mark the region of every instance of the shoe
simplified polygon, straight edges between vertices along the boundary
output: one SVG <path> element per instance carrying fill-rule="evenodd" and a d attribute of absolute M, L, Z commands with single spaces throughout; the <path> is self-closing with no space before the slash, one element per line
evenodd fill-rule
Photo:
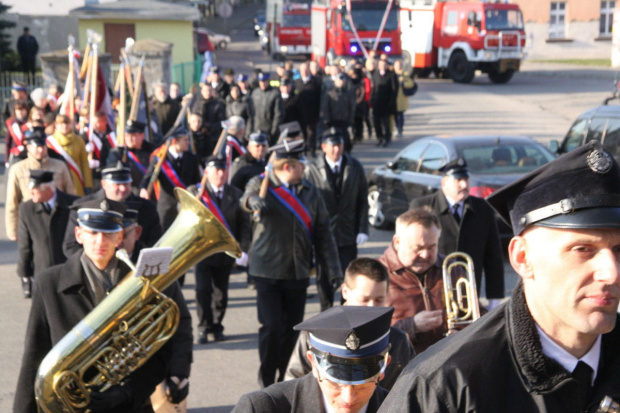
<path fill-rule="evenodd" d="M 199 335 L 198 340 L 198 344 L 202 344 L 200 345 L 206 344 L 208 343 L 208 339 L 207 334 L 206 332 L 200 332 Z"/>
<path fill-rule="evenodd" d="M 25 298 L 31 298 L 32 290 L 32 278 L 30 277 L 22 277 L 22 289 L 24 297 Z"/>
<path fill-rule="evenodd" d="M 218 342 L 220 341 L 224 341 L 228 338 L 221 332 L 214 332 L 213 335 L 213 339 Z"/>

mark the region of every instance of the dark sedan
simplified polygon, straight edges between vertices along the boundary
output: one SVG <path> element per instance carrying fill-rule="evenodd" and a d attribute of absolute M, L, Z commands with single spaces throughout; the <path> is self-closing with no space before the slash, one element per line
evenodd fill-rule
<path fill-rule="evenodd" d="M 470 194 L 483 198 L 502 186 L 517 179 L 523 175 L 554 159 L 554 155 L 545 147 L 529 138 L 513 136 L 433 136 L 419 139 L 407 146 L 384 166 L 376 168 L 368 175 L 369 189 L 369 223 L 378 228 L 386 228 L 392 225 L 398 216 L 407 210 L 412 199 L 437 191 L 440 187 L 441 175 L 438 170 L 442 165 L 460 156 L 464 157 L 470 169 Z M 504 236 L 508 226 L 502 225 L 500 231 Z"/>

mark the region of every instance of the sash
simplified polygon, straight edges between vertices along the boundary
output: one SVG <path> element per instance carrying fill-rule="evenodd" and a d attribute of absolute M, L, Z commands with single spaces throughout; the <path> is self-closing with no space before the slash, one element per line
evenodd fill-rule
<path fill-rule="evenodd" d="M 126 149 L 128 158 L 129 158 L 144 176 L 147 172 L 147 168 L 141 164 L 139 160 L 135 154 L 127 148 Z"/>
<path fill-rule="evenodd" d="M 288 189 L 282 185 L 275 188 L 269 187 L 269 191 L 273 194 L 275 198 L 283 204 L 302 224 L 307 234 L 311 241 L 313 240 L 313 224 L 312 219 L 308 211 L 301 201 Z"/>
<path fill-rule="evenodd" d="M 93 146 L 93 151 L 95 159 L 101 160 L 102 141 L 99 136 L 97 136 L 93 129 L 92 133 L 91 130 L 87 128 L 87 134 L 88 132 L 89 139 Z"/>
<path fill-rule="evenodd" d="M 240 156 L 245 154 L 246 150 L 234 137 L 229 135 L 228 137 L 227 135 L 227 144 L 236 150 L 236 151 Z"/>
<path fill-rule="evenodd" d="M 75 173 L 75 174 L 84 188 L 84 179 L 81 171 L 76 162 L 56 140 L 52 135 L 47 137 L 47 141 L 56 152 L 61 155 L 66 162 L 70 170 Z"/>
<path fill-rule="evenodd" d="M 12 139 L 16 146 L 10 149 L 10 154 L 14 155 L 16 156 L 20 154 L 24 147 L 23 144 L 23 132 L 22 127 L 27 128 L 27 125 L 20 126 L 17 121 L 9 120 L 6 121 L 7 129 Z"/>
<path fill-rule="evenodd" d="M 161 168 L 161 172 L 167 177 L 174 187 L 179 187 L 185 190 L 187 187 L 182 181 L 168 160 L 165 160 L 162 164 Z M 155 163 L 159 159 L 155 156 Z"/>
<path fill-rule="evenodd" d="M 206 191 L 206 187 L 201 198 L 205 205 L 222 224 L 227 228 L 229 232 L 233 233 L 232 232 L 223 214 L 217 205 L 209 195 L 207 189 Z M 198 184 L 196 188 L 200 189 L 200 184 Z"/>
<path fill-rule="evenodd" d="M 107 137 L 108 143 L 109 143 L 111 148 L 115 148 L 116 146 L 116 135 L 114 131 L 112 131 L 106 135 Z"/>

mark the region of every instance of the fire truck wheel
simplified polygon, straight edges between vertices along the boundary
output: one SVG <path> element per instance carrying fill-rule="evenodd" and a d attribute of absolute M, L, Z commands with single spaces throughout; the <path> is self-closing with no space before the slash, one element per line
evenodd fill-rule
<path fill-rule="evenodd" d="M 461 51 L 454 51 L 449 60 L 448 67 L 448 71 L 450 76 L 454 82 L 461 83 L 469 83 L 473 80 L 475 73 L 475 65 L 468 61 L 466 55 Z"/>
<path fill-rule="evenodd" d="M 505 72 L 499 72 L 495 70 L 490 70 L 488 73 L 489 78 L 493 83 L 500 84 L 504 84 L 510 81 L 514 73 L 514 70 L 510 69 Z"/>

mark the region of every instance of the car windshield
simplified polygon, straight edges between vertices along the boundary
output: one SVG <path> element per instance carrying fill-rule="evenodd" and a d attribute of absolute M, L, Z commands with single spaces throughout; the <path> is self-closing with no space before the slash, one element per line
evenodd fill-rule
<path fill-rule="evenodd" d="M 502 143 L 498 145 L 477 145 L 457 148 L 459 155 L 463 156 L 467 162 L 470 171 L 475 174 L 495 175 L 508 174 L 521 174 L 529 172 L 544 164 L 554 159 L 553 155 L 542 147 L 534 143 L 529 144 L 521 143 L 510 144 Z"/>
<path fill-rule="evenodd" d="M 310 14 L 287 14 L 283 15 L 283 19 L 281 27 L 304 27 L 308 28 L 311 27 L 311 23 Z"/>
<path fill-rule="evenodd" d="M 353 21 L 358 32 L 359 31 L 378 31 L 384 14 L 384 9 L 365 9 L 359 10 L 359 9 L 352 12 Z M 385 31 L 393 31 L 398 29 L 398 11 L 393 9 L 390 12 L 384 28 Z M 351 31 L 349 20 L 346 16 L 342 16 L 341 22 L 343 31 Z"/>
<path fill-rule="evenodd" d="M 485 22 L 486 30 L 494 31 L 495 30 L 523 30 L 523 21 L 521 12 L 518 10 L 509 10 L 487 9 L 485 12 Z"/>

